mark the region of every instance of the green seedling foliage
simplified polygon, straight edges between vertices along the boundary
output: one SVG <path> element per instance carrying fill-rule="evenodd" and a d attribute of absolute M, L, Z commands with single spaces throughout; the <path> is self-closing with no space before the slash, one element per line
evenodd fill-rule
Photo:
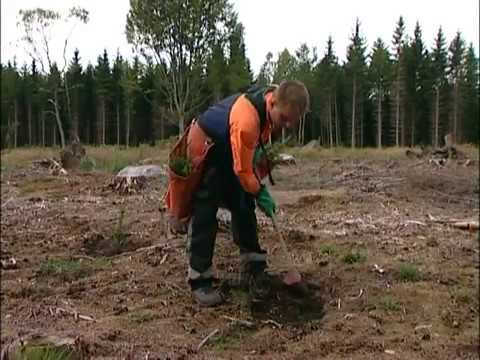
<path fill-rule="evenodd" d="M 349 264 L 353 264 L 361 262 L 363 262 L 366 260 L 366 256 L 359 252 L 353 251 L 344 255 L 342 259 L 344 263 Z"/>
<path fill-rule="evenodd" d="M 172 157 L 170 160 L 169 165 L 172 170 L 176 174 L 184 177 L 188 176 L 192 173 L 193 167 L 193 165 L 190 159 L 184 157 L 180 157 L 179 156 L 175 157 Z"/>
<path fill-rule="evenodd" d="M 72 281 L 90 275 L 93 269 L 85 263 L 78 260 L 62 259 L 49 259 L 41 265 L 37 273 L 38 276 L 43 277 L 55 277 L 60 279 L 64 281 Z"/>
<path fill-rule="evenodd" d="M 411 264 L 403 264 L 399 266 L 397 275 L 398 279 L 404 282 L 416 282 L 421 280 L 421 276 L 420 272 L 417 267 Z"/>

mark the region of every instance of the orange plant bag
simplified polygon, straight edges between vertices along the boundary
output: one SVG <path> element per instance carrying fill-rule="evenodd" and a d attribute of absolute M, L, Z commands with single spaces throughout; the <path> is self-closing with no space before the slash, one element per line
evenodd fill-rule
<path fill-rule="evenodd" d="M 191 216 L 192 197 L 200 182 L 203 172 L 205 160 L 209 150 L 213 144 L 211 140 L 194 120 L 191 125 L 187 127 L 182 136 L 173 147 L 169 155 L 168 178 L 168 186 L 165 198 L 165 203 L 167 210 L 170 224 L 175 232 L 185 233 L 186 231 L 188 222 Z M 186 176 L 177 175 L 170 165 L 170 160 L 175 157 L 180 157 L 190 159 L 192 167 L 190 174 Z"/>

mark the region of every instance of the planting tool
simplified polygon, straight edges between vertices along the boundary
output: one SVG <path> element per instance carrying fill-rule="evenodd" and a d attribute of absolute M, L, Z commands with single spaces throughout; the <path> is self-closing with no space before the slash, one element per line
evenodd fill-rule
<path fill-rule="evenodd" d="M 271 219 L 273 227 L 280 241 L 281 247 L 284 254 L 288 261 L 288 271 L 284 276 L 282 280 L 285 285 L 289 286 L 302 288 L 302 292 L 305 286 L 306 285 L 302 283 L 302 279 L 301 275 L 295 267 L 294 264 L 293 259 L 288 249 L 283 235 L 277 225 L 276 220 L 274 215 Z"/>

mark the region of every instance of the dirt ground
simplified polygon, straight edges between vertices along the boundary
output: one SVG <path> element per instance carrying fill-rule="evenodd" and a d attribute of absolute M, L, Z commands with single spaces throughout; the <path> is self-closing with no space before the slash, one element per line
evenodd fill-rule
<path fill-rule="evenodd" d="M 479 359 L 479 232 L 454 228 L 452 221 L 479 220 L 478 158 L 468 167 L 454 161 L 442 167 L 427 162 L 402 158 L 361 158 L 304 156 L 296 165 L 282 166 L 274 172 L 278 184 L 272 188 L 279 205 L 278 222 L 288 242 L 289 249 L 310 290 L 307 297 L 291 293 L 285 288 L 277 287 L 269 302 L 257 306 L 249 301 L 249 294 L 235 286 L 239 264 L 238 253 L 228 231 L 228 222 L 221 220 L 215 256 L 219 286 L 226 296 L 226 304 L 212 309 L 200 307 L 192 301 L 186 284 L 185 238 L 168 233 L 161 200 L 165 187 L 165 178 L 150 179 L 143 190 L 131 195 L 120 195 L 107 186 L 113 176 L 100 172 L 78 172 L 63 176 L 53 176 L 46 169 L 30 166 L 1 173 L 1 256 L 6 268 L 1 270 L 1 344 L 3 350 L 12 349 L 15 342 L 48 336 L 73 341 L 76 352 L 85 358 L 176 359 Z M 278 240 L 269 220 L 258 214 L 261 243 L 269 253 L 272 272 L 281 271 L 284 260 Z M 16 265 L 8 264 L 13 256 Z"/>

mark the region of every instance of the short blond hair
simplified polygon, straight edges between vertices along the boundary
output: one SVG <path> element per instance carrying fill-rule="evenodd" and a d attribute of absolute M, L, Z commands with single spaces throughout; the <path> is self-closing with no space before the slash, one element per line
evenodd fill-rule
<path fill-rule="evenodd" d="M 300 117 L 309 111 L 310 107 L 310 97 L 307 89 L 303 82 L 296 80 L 283 80 L 275 90 L 276 98 L 279 104 L 289 106 L 297 110 Z"/>

